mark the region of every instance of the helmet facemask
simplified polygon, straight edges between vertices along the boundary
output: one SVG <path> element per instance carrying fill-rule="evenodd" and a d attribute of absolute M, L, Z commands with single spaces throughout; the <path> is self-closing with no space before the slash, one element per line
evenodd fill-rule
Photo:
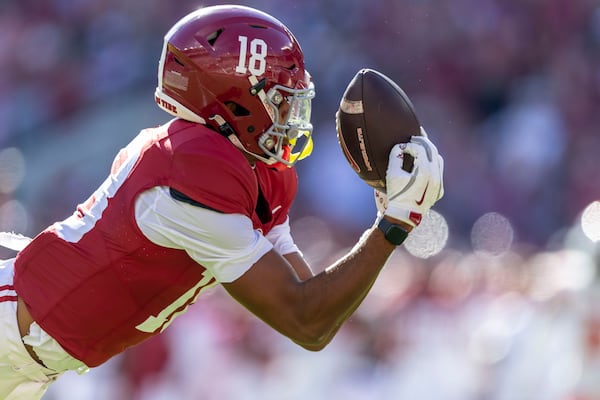
<path fill-rule="evenodd" d="M 277 84 L 273 86 L 265 93 L 262 89 L 257 93 L 273 123 L 267 130 L 258 137 L 258 144 L 265 157 L 258 157 L 262 161 L 270 165 L 282 164 L 288 167 L 293 166 L 296 162 L 309 156 L 313 150 L 312 135 L 313 126 L 310 121 L 312 100 L 315 96 L 314 84 L 310 82 L 308 87 L 292 89 L 282 85 Z M 256 77 L 251 76 L 249 79 L 251 83 L 257 81 Z"/>

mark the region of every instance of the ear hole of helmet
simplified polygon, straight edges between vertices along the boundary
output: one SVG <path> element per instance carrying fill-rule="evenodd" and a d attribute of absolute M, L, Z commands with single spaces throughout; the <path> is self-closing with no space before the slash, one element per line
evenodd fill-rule
<path fill-rule="evenodd" d="M 239 104 L 235 102 L 231 101 L 226 101 L 225 104 L 232 113 L 236 116 L 249 116 L 250 114 L 249 110 L 248 110 Z"/>

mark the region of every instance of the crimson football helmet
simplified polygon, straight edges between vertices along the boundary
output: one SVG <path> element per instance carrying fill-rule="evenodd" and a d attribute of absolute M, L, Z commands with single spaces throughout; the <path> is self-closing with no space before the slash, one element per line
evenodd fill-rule
<path fill-rule="evenodd" d="M 202 8 L 187 15 L 174 25 L 165 36 L 164 45 L 158 71 L 158 84 L 155 94 L 156 103 L 168 113 L 186 120 L 211 125 L 227 137 L 239 148 L 266 163 L 277 167 L 293 165 L 296 161 L 309 155 L 312 150 L 312 126 L 310 122 L 311 102 L 315 92 L 309 72 L 305 70 L 303 52 L 293 34 L 277 19 L 260 11 L 244 6 L 223 5 Z"/>

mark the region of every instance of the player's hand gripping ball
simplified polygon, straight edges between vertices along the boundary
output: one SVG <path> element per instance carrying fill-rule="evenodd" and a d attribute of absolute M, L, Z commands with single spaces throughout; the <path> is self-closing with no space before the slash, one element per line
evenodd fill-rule
<path fill-rule="evenodd" d="M 371 69 L 361 69 L 353 78 L 348 85 L 341 100 L 339 108 L 336 114 L 336 126 L 339 143 L 348 162 L 359 177 L 372 187 L 386 193 L 386 173 L 391 149 L 397 144 L 410 142 L 412 136 L 418 136 L 423 135 L 420 124 L 410 100 L 404 91 L 391 79 L 378 71 Z M 407 156 L 402 167 L 408 171 L 412 171 L 412 158 Z"/>

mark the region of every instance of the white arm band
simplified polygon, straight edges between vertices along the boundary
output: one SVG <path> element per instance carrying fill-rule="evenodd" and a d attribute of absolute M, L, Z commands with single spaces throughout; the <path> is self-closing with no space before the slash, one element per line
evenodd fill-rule
<path fill-rule="evenodd" d="M 274 226 L 269 233 L 264 236 L 272 243 L 274 248 L 280 255 L 284 255 L 296 252 L 302 254 L 295 243 L 291 235 L 291 231 L 289 223 L 289 216 L 285 221 L 285 222 L 279 225 Z"/>

